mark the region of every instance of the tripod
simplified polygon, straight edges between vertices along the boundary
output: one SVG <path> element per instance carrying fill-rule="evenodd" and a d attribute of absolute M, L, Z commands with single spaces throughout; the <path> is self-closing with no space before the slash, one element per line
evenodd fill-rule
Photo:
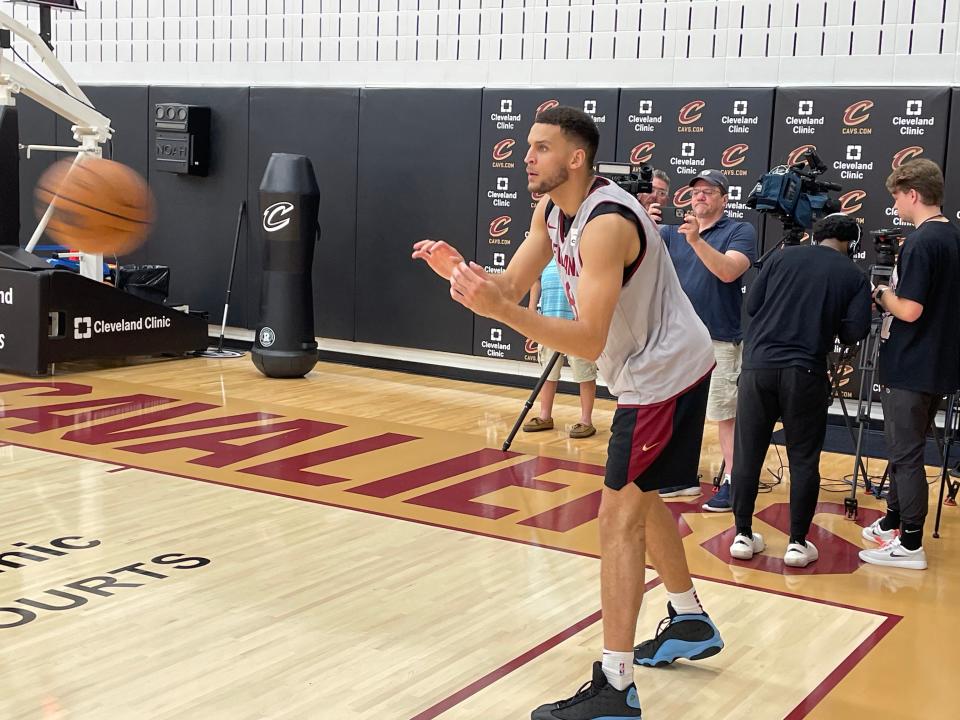
<path fill-rule="evenodd" d="M 949 503 L 955 506 L 957 494 L 960 489 L 960 481 L 950 480 L 951 471 L 949 467 L 950 451 L 955 438 L 960 430 L 960 392 L 956 391 L 947 397 L 947 402 L 944 421 L 941 471 L 939 496 L 933 537 L 938 539 L 943 507 L 945 503 L 944 496 L 946 490 Z"/>
<path fill-rule="evenodd" d="M 552 370 L 560 358 L 560 352 L 554 352 L 545 367 L 526 402 L 511 431 L 502 446 L 502 451 L 507 451 L 525 418 L 532 407 L 543 386 Z"/>

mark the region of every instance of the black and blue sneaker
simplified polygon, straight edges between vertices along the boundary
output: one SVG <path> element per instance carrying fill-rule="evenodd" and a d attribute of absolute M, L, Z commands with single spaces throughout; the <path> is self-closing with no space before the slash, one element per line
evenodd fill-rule
<path fill-rule="evenodd" d="M 641 717 L 641 709 L 636 687 L 632 684 L 622 691 L 616 690 L 608 681 L 603 671 L 601 662 L 595 662 L 593 666 L 593 676 L 591 681 L 580 688 L 574 696 L 566 700 L 541 706 L 532 712 L 530 720 L 630 720 Z"/>
<path fill-rule="evenodd" d="M 667 665 L 678 659 L 699 660 L 714 656 L 722 650 L 724 644 L 715 625 L 706 613 L 679 615 L 668 601 L 668 617 L 661 621 L 654 639 L 645 641 L 634 648 L 634 664 L 649 667 L 659 667 Z"/>

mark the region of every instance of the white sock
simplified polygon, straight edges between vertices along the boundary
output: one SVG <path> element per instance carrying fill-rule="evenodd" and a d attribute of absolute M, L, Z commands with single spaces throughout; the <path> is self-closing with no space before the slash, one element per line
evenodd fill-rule
<path fill-rule="evenodd" d="M 731 476 L 729 473 L 725 473 L 723 477 L 721 485 L 722 484 L 724 483 L 729 484 L 731 481 Z"/>
<path fill-rule="evenodd" d="M 705 613 L 696 593 L 695 588 L 691 586 L 691 588 L 685 592 L 681 593 L 675 593 L 667 592 L 667 596 L 670 603 L 678 615 L 691 614 L 698 614 Z"/>
<path fill-rule="evenodd" d="M 619 691 L 626 690 L 634 681 L 634 667 L 633 662 L 634 656 L 633 652 L 617 652 L 604 649 L 602 656 L 602 669 L 609 683 Z"/>

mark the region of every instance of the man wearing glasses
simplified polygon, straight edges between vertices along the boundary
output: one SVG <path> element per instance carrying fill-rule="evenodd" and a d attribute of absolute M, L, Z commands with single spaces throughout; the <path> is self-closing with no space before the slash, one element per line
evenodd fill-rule
<path fill-rule="evenodd" d="M 711 335 L 717 365 L 712 374 L 706 419 L 718 422 L 718 435 L 724 462 L 724 472 L 718 492 L 702 507 L 708 512 L 729 512 L 731 508 L 729 483 L 734 461 L 733 452 L 738 380 L 742 354 L 741 308 L 742 302 L 742 277 L 757 257 L 757 235 L 752 224 L 733 220 L 726 215 L 728 183 L 726 176 L 718 170 L 708 169 L 700 172 L 690 183 L 691 206 L 681 226 L 662 226 L 660 230 L 683 288 Z M 679 485 L 659 491 L 662 497 L 693 496 L 700 494 L 697 478 L 678 478 Z"/>
<path fill-rule="evenodd" d="M 659 224 L 661 220 L 661 206 L 668 203 L 667 199 L 669 195 L 670 185 L 670 178 L 664 170 L 654 169 L 651 182 L 653 190 L 649 193 L 638 193 L 637 197 L 641 204 L 655 222 Z"/>

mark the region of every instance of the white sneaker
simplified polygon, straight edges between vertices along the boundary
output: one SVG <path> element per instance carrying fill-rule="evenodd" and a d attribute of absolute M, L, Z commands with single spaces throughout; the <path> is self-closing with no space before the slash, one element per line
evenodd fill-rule
<path fill-rule="evenodd" d="M 661 498 L 688 497 L 700 496 L 702 493 L 699 483 L 698 485 L 687 487 L 673 487 L 662 489 L 658 492 Z"/>
<path fill-rule="evenodd" d="M 882 518 L 877 520 L 862 530 L 862 537 L 867 540 L 882 546 L 890 542 L 899 536 L 899 529 L 882 530 L 880 526 Z"/>
<path fill-rule="evenodd" d="M 759 533 L 754 532 L 752 538 L 742 534 L 737 534 L 733 543 L 730 548 L 730 553 L 732 557 L 742 560 L 749 560 L 753 558 L 754 554 L 762 552 L 765 548 L 765 543 L 762 537 Z"/>
<path fill-rule="evenodd" d="M 818 559 L 819 555 L 817 548 L 812 542 L 806 541 L 804 546 L 798 543 L 789 543 L 784 557 L 784 561 L 787 566 L 802 568 L 807 566 Z"/>
<path fill-rule="evenodd" d="M 880 548 L 860 551 L 859 556 L 861 560 L 867 563 L 892 567 L 922 570 L 928 567 L 925 553 L 922 547 L 916 550 L 908 550 L 901 545 L 899 536 Z"/>

